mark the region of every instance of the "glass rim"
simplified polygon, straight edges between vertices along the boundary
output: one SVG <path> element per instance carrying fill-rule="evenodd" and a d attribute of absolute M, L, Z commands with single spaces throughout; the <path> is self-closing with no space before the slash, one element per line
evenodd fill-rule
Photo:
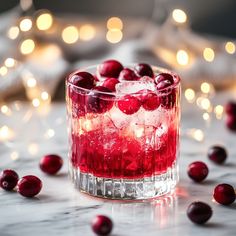
<path fill-rule="evenodd" d="M 180 85 L 181 80 L 178 74 L 170 70 L 163 67 L 161 67 L 150 65 L 154 72 L 155 74 L 155 71 L 159 71 L 159 73 L 166 73 L 171 74 L 174 78 L 174 83 L 166 88 L 161 89 L 152 91 L 151 90 L 149 91 L 158 95 L 162 95 L 165 94 L 165 91 L 169 91 L 176 88 Z M 93 69 L 98 67 L 98 66 L 100 64 L 94 65 L 83 67 L 72 72 L 66 77 L 66 87 L 70 85 L 71 86 L 77 89 L 85 92 L 88 93 L 94 90 L 90 89 L 89 89 L 77 86 L 78 85 L 75 85 L 71 82 L 69 80 L 72 76 L 76 75 L 76 73 L 84 71 L 87 72 L 91 73 L 89 70 Z M 137 95 L 138 92 L 126 93 L 118 93 L 115 91 L 110 92 L 106 92 L 95 90 L 96 94 L 100 94 L 113 96 L 128 95 Z M 138 80 L 130 81 L 126 80 L 128 81 L 124 81 L 124 83 L 127 82 L 137 83 L 140 81 Z M 133 66 L 137 63 L 131 63 L 124 67 L 125 68 L 129 66 Z"/>

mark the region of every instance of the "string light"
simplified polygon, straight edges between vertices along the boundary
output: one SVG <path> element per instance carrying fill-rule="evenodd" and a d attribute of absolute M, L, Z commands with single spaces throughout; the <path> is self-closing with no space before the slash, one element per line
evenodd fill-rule
<path fill-rule="evenodd" d="M 214 112 L 215 114 L 217 119 L 222 119 L 223 114 L 224 110 L 224 107 L 221 105 L 217 105 L 216 107 L 215 105 Z"/>
<path fill-rule="evenodd" d="M 62 38 L 64 42 L 68 44 L 72 44 L 78 41 L 79 38 L 79 34 L 78 29 L 74 26 L 69 26 L 65 28 L 62 32 Z"/>
<path fill-rule="evenodd" d="M 96 33 L 95 29 L 92 25 L 88 24 L 84 24 L 86 25 L 81 26 L 79 33 L 80 39 L 86 41 L 88 41 L 94 38 Z"/>
<path fill-rule="evenodd" d="M 37 83 L 36 79 L 32 77 L 28 78 L 27 77 L 26 84 L 27 86 L 31 88 L 35 87 Z"/>
<path fill-rule="evenodd" d="M 201 85 L 201 91 L 204 93 L 208 94 L 209 93 L 211 88 L 209 83 L 205 82 L 204 81 Z"/>
<path fill-rule="evenodd" d="M 34 98 L 32 101 L 32 105 L 35 107 L 39 107 L 40 103 L 40 100 L 38 98 Z"/>
<path fill-rule="evenodd" d="M 15 161 L 15 160 L 19 159 L 19 153 L 15 151 L 13 151 L 10 155 L 11 159 Z"/>
<path fill-rule="evenodd" d="M 206 61 L 211 62 L 214 60 L 215 54 L 213 49 L 211 48 L 205 48 L 203 52 L 203 56 Z"/>
<path fill-rule="evenodd" d="M 28 18 L 26 18 L 22 20 L 19 25 L 21 31 L 25 32 L 29 31 L 32 27 L 32 20 Z"/>
<path fill-rule="evenodd" d="M 106 37 L 107 41 L 114 44 L 118 43 L 122 40 L 123 36 L 123 34 L 121 30 L 117 29 L 114 29 L 110 30 L 107 32 Z"/>
<path fill-rule="evenodd" d="M 13 40 L 17 38 L 19 34 L 20 31 L 18 27 L 16 26 L 11 26 L 13 27 L 9 27 L 11 28 L 9 29 L 7 34 L 9 38 Z"/>
<path fill-rule="evenodd" d="M 226 52 L 230 54 L 234 54 L 236 49 L 235 46 L 235 44 L 234 43 L 229 41 L 230 42 L 228 42 L 225 44 L 225 48 Z"/>
<path fill-rule="evenodd" d="M 122 20 L 118 17 L 112 17 L 108 19 L 107 24 L 107 28 L 110 30 L 116 29 L 121 30 L 123 29 L 123 24 Z"/>
<path fill-rule="evenodd" d="M 41 13 L 43 14 L 39 15 L 36 21 L 37 28 L 40 30 L 44 31 L 50 29 L 53 24 L 53 18 L 51 14 L 49 13 Z"/>
<path fill-rule="evenodd" d="M 5 141 L 11 139 L 14 135 L 13 131 L 7 126 L 5 125 L 1 127 L 0 130 L 0 141 Z"/>
<path fill-rule="evenodd" d="M 5 76 L 6 75 L 8 71 L 7 67 L 3 66 L 1 67 L 0 68 L 0 74 L 1 76 Z"/>
<path fill-rule="evenodd" d="M 187 135 L 195 140 L 199 142 L 202 142 L 204 139 L 204 132 L 202 130 L 198 129 L 194 129 L 196 128 L 188 130 Z"/>
<path fill-rule="evenodd" d="M 203 118 L 206 122 L 207 121 L 211 118 L 210 117 L 209 113 L 205 112 L 204 114 L 203 112 Z"/>
<path fill-rule="evenodd" d="M 173 18 L 175 22 L 180 23 L 185 23 L 187 20 L 187 16 L 186 14 L 183 10 L 179 9 L 174 9 L 172 13 L 172 18 Z"/>
<path fill-rule="evenodd" d="M 29 54 L 33 52 L 35 48 L 35 44 L 33 40 L 31 39 L 27 39 L 25 40 L 21 43 L 20 48 L 21 53 L 25 55 Z"/>
<path fill-rule="evenodd" d="M 183 65 L 183 66 L 188 64 L 189 62 L 189 58 L 188 53 L 184 50 L 178 50 L 176 54 L 176 59 L 178 63 L 178 64 Z"/>
<path fill-rule="evenodd" d="M 200 108 L 204 110 L 208 110 L 209 111 L 211 107 L 211 103 L 209 99 L 208 98 L 200 97 L 198 98 L 197 99 L 197 104 Z"/>
<path fill-rule="evenodd" d="M 29 144 L 28 148 L 28 152 L 32 155 L 38 154 L 37 153 L 39 149 L 37 144 L 36 143 L 32 143 L 30 144 Z"/>
<path fill-rule="evenodd" d="M 11 115 L 11 111 L 9 107 L 6 105 L 2 105 L 1 108 L 1 112 L 5 115 Z"/>
<path fill-rule="evenodd" d="M 15 66 L 15 62 L 16 63 L 14 59 L 12 58 L 7 58 L 4 63 L 6 67 L 10 68 Z"/>
<path fill-rule="evenodd" d="M 189 88 L 185 90 L 185 98 L 186 98 L 188 102 L 192 103 L 194 101 L 195 97 L 195 91 L 193 89 Z"/>
<path fill-rule="evenodd" d="M 48 100 L 49 98 L 49 94 L 45 91 L 44 90 L 41 94 L 42 101 L 43 100 Z"/>

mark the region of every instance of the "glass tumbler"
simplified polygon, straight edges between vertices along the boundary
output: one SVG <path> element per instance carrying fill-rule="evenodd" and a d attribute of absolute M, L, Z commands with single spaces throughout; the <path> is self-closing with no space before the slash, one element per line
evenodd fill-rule
<path fill-rule="evenodd" d="M 156 90 L 154 85 L 154 81 L 147 80 L 129 81 L 125 81 L 118 84 L 116 92 L 105 92 L 92 89 L 87 89 L 75 86 L 70 82 L 72 77 L 76 75 L 79 71 L 86 71 L 92 74 L 96 73 L 96 66 L 92 66 L 81 70 L 76 71 L 68 76 L 66 80 L 66 94 L 68 129 L 69 141 L 69 172 L 72 180 L 78 189 L 93 196 L 112 199 L 149 199 L 169 193 L 174 189 L 178 181 L 179 130 L 180 114 L 180 78 L 175 74 L 165 69 L 152 66 L 155 75 L 162 73 L 167 73 L 171 74 L 174 80 L 173 84 L 164 89 Z"/>

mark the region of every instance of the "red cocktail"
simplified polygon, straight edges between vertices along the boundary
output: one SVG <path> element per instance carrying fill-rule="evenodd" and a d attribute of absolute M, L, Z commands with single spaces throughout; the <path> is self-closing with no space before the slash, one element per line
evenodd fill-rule
<path fill-rule="evenodd" d="M 177 162 L 179 143 L 179 121 L 180 109 L 179 105 L 180 81 L 178 76 L 164 69 L 149 66 L 145 64 L 139 64 L 125 68 L 117 61 L 109 60 L 96 67 L 92 67 L 74 72 L 67 78 L 66 87 L 67 112 L 68 114 L 70 173 L 75 184 L 80 190 L 95 196 L 118 199 L 144 199 L 162 195 L 174 188 L 178 180 L 178 169 Z"/>

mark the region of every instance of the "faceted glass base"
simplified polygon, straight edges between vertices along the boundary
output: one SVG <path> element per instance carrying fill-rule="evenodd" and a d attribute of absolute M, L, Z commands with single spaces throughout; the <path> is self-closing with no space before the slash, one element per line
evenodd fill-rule
<path fill-rule="evenodd" d="M 96 197 L 106 198 L 110 199 L 114 199 L 139 200 L 152 198 L 164 195 L 168 193 L 175 188 L 178 181 L 178 168 L 176 164 L 171 167 L 173 168 L 168 168 L 166 173 L 160 175 L 156 175 L 151 177 L 147 177 L 139 179 L 116 179 L 96 177 L 88 173 L 84 173 L 80 172 L 80 170 L 70 166 L 69 170 L 71 178 L 77 188 L 81 191 Z"/>

